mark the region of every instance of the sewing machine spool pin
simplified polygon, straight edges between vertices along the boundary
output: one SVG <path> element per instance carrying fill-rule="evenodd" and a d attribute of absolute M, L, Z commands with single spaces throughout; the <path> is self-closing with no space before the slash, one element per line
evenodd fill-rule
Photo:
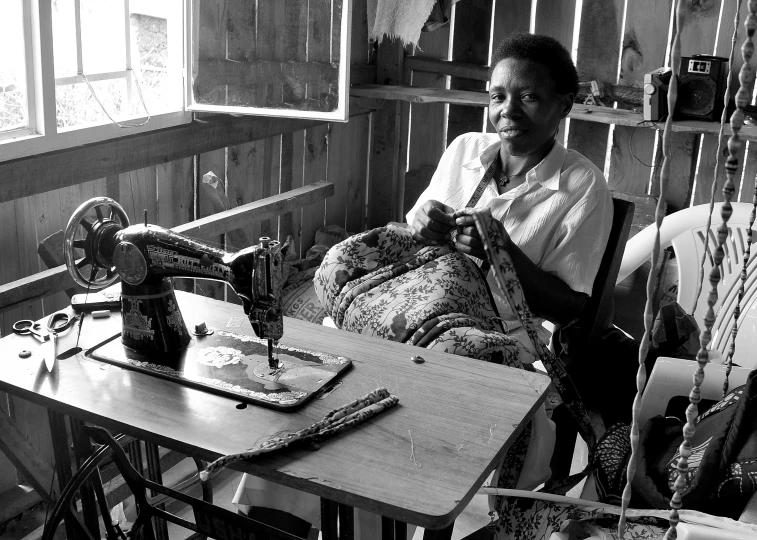
<path fill-rule="evenodd" d="M 282 248 L 278 241 L 262 236 L 259 244 L 231 253 L 155 225 L 144 223 L 130 225 L 127 215 L 117 202 L 107 197 L 97 197 L 83 203 L 71 216 L 64 235 L 64 250 L 67 266 L 75 282 L 91 290 L 106 287 L 120 277 L 122 281 L 121 311 L 123 320 L 122 343 L 131 349 L 150 354 L 159 362 L 161 355 L 178 355 L 190 345 L 191 339 L 174 294 L 173 277 L 186 277 L 212 279 L 228 283 L 241 299 L 255 334 L 269 343 L 268 361 L 271 368 L 280 369 L 280 363 L 273 357 L 272 348 L 283 335 L 283 313 L 281 304 Z M 87 279 L 80 269 L 92 265 L 92 275 L 99 276 L 104 270 L 106 276 Z M 85 258 L 76 261 L 76 250 L 84 250 Z"/>

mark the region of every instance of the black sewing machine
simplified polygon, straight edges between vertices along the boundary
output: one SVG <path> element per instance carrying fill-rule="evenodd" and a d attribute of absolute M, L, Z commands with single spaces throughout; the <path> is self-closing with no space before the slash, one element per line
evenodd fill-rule
<path fill-rule="evenodd" d="M 348 358 L 291 348 L 279 343 L 284 333 L 282 304 L 283 248 L 278 241 L 263 237 L 257 244 L 232 253 L 155 225 L 141 224 L 130 225 L 127 215 L 117 202 L 107 197 L 96 197 L 82 204 L 70 218 L 64 237 L 64 252 L 67 267 L 75 282 L 90 291 L 104 288 L 121 278 L 121 301 L 122 331 L 91 350 L 88 354 L 96 359 L 143 371 L 192 386 L 279 408 L 300 405 L 352 364 Z M 215 332 L 201 324 L 188 331 L 174 293 L 173 277 L 204 278 L 227 282 L 242 301 L 244 311 L 258 339 L 226 330 Z"/>

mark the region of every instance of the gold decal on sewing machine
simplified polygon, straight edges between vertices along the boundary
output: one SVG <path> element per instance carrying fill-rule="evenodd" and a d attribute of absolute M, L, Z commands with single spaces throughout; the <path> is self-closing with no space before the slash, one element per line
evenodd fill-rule
<path fill-rule="evenodd" d="M 179 335 L 183 335 L 184 327 L 184 323 L 183 318 L 174 300 L 168 300 L 168 310 L 169 314 L 166 319 L 169 326 L 176 331 Z"/>
<path fill-rule="evenodd" d="M 151 327 L 152 318 L 141 313 L 141 306 L 142 300 L 138 299 L 126 298 L 125 301 L 129 302 L 130 308 L 128 312 L 123 313 L 123 332 L 134 339 L 154 340 L 154 331 Z"/>
<path fill-rule="evenodd" d="M 172 269 L 207 275 L 217 277 L 224 280 L 228 280 L 231 276 L 231 271 L 229 267 L 225 265 L 217 263 L 205 264 L 198 258 L 182 255 L 175 251 L 166 249 L 155 245 L 147 245 L 148 256 L 152 264 L 156 267 L 167 269 Z"/>

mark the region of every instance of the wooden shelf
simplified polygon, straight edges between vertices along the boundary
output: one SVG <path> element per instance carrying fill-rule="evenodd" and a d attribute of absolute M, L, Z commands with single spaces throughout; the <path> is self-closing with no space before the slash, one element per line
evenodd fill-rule
<path fill-rule="evenodd" d="M 400 100 L 415 103 L 444 103 L 484 107 L 488 105 L 489 99 L 487 93 L 470 91 L 387 85 L 353 85 L 350 90 L 350 96 L 389 100 Z M 570 118 L 598 123 L 658 129 L 664 129 L 664 122 L 656 123 L 644 121 L 641 113 L 627 110 L 598 106 L 593 106 L 576 103 L 569 115 Z M 720 123 L 692 120 L 683 120 L 673 122 L 673 131 L 680 132 L 718 134 L 720 129 Z M 740 139 L 757 141 L 757 126 L 744 125 L 740 133 Z M 730 125 L 726 124 L 724 131 L 724 136 L 730 136 L 731 132 Z"/>

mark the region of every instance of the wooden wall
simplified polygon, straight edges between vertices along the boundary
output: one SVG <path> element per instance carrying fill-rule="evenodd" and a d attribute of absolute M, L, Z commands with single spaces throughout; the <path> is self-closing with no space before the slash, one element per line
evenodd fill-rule
<path fill-rule="evenodd" d="M 666 64 L 673 0 L 466 0 L 456 5 L 455 27 L 453 32 L 446 28 L 422 35 L 419 46 L 411 56 L 489 65 L 489 37 L 495 45 L 504 36 L 513 31 L 533 31 L 553 36 L 570 50 L 575 50 L 576 65 L 581 82 L 596 80 L 606 84 L 642 87 L 644 74 Z M 560 131 L 566 146 L 582 152 L 605 172 L 611 190 L 638 202 L 635 231 L 649 222 L 649 210 L 659 192 L 659 170 L 661 165 L 660 134 L 647 123 L 636 126 L 618 126 L 573 119 Z M 409 207 L 426 184 L 446 144 L 461 132 L 480 130 L 483 122 L 481 107 L 427 103 L 410 103 L 409 110 L 408 152 L 404 207 Z M 718 136 L 709 134 L 674 133 L 674 158 L 672 177 L 666 199 L 670 211 L 709 201 L 714 176 Z M 681 29 L 682 56 L 700 53 L 729 56 L 736 3 L 725 0 L 683 1 L 686 5 L 684 23 Z M 411 86 L 477 90 L 486 88 L 482 81 L 414 71 L 408 81 Z M 752 147 L 740 161 L 747 164 L 739 195 L 741 200 L 750 200 L 756 169 Z M 743 40 L 743 17 L 747 9 L 743 2 L 734 69 L 740 68 L 740 45 Z M 716 200 L 721 200 L 720 188 L 724 177 L 721 169 L 717 179 Z"/>

